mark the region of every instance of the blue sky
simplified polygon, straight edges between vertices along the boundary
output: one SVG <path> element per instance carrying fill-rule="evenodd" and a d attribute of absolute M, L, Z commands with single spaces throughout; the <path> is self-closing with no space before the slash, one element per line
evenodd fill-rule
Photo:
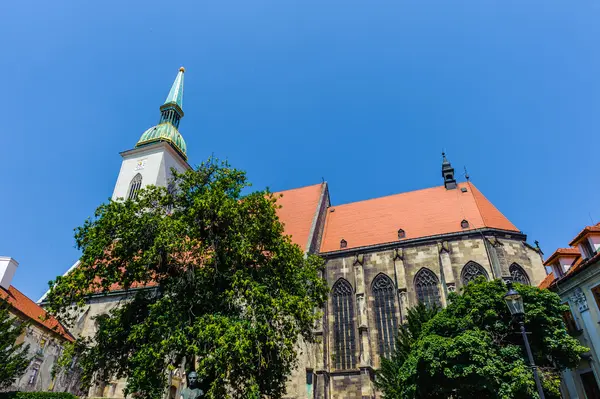
<path fill-rule="evenodd" d="M 158 121 L 160 107 L 181 64 L 186 67 L 184 106 L 186 114 L 180 126 L 192 165 L 214 154 L 247 171 L 256 188 L 283 190 L 328 180 L 334 205 L 442 184 L 440 151 L 444 148 L 457 171 L 467 166 L 473 183 L 532 240 L 539 240 L 546 254 L 565 244 L 591 219 L 600 221 L 597 156 L 600 126 L 600 54 L 598 50 L 600 3 L 593 1 L 361 1 L 146 1 L 0 2 L 2 49 L 0 68 L 2 127 L 0 219 L 0 255 L 14 257 L 21 263 L 13 284 L 35 300 L 47 289 L 47 281 L 67 270 L 78 258 L 72 231 L 111 195 L 120 165 L 119 152 L 132 148 L 143 131 Z"/>

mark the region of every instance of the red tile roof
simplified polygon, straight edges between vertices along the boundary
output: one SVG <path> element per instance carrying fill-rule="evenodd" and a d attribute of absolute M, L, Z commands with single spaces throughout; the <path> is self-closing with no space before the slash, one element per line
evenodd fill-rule
<path fill-rule="evenodd" d="M 284 230 L 287 235 L 291 235 L 293 242 L 297 244 L 305 251 L 314 218 L 316 214 L 324 183 L 310 186 L 278 192 L 274 194 L 283 196 L 276 201 L 281 207 L 277 212 L 281 222 L 284 224 Z"/>
<path fill-rule="evenodd" d="M 600 223 L 597 224 L 593 226 L 587 226 L 568 244 L 572 246 L 579 244 L 578 243 L 589 233 L 600 233 Z"/>
<path fill-rule="evenodd" d="M 587 266 L 600 260 L 600 252 L 599 252 L 591 258 L 587 260 L 580 256 L 570 267 L 565 274 L 565 275 L 559 278 L 555 278 L 551 281 L 545 283 L 546 279 L 540 283 L 539 288 L 548 288 L 552 286 L 556 282 L 557 282 L 569 279 L 573 274 Z M 555 274 L 551 273 L 553 276 Z"/>
<path fill-rule="evenodd" d="M 10 286 L 8 290 L 0 287 L 0 298 L 6 300 L 16 311 L 40 325 L 60 335 L 69 341 L 73 342 L 74 340 L 73 336 L 53 317 L 48 317 L 46 311 L 14 287 Z"/>
<path fill-rule="evenodd" d="M 549 274 L 545 277 L 545 279 L 537 286 L 541 289 L 546 289 L 550 287 L 555 280 L 555 277 L 553 272 Z"/>
<path fill-rule="evenodd" d="M 459 183 L 457 189 L 449 190 L 442 186 L 399 194 L 331 207 L 328 211 L 321 251 L 326 252 L 340 250 L 340 241 L 344 238 L 347 242 L 347 249 L 393 242 L 398 241 L 398 230 L 403 229 L 406 235 L 404 239 L 412 239 L 487 227 L 518 232 L 519 230 L 488 200 L 470 183 Z M 469 221 L 469 228 L 461 229 L 462 219 Z M 467 192 L 462 192 L 463 187 Z"/>
<path fill-rule="evenodd" d="M 559 248 L 551 255 L 550 255 L 544 263 L 545 267 L 549 265 L 557 259 L 561 257 L 575 257 L 582 256 L 577 248 Z"/>

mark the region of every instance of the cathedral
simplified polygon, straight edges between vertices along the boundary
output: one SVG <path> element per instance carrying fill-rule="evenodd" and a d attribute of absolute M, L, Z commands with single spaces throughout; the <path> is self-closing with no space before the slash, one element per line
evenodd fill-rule
<path fill-rule="evenodd" d="M 345 204 L 331 204 L 327 182 L 281 192 L 279 215 L 287 234 L 306 252 L 320 255 L 326 262 L 325 278 L 331 290 L 321 321 L 315 328 L 316 344 L 300 343 L 301 353 L 298 367 L 290 377 L 286 398 L 351 399 L 369 399 L 381 397 L 374 386 L 374 373 L 383 357 L 391 354 L 397 329 L 404 319 L 409 308 L 420 302 L 445 306 L 449 292 L 457 291 L 475 277 L 508 279 L 537 286 L 546 276 L 540 250 L 526 243 L 526 235 L 513 224 L 469 181 L 458 183 L 452 165 L 443 153 L 440 186 Z M 181 171 L 189 169 L 185 142 L 179 130 L 183 109 L 184 67 L 180 69 L 165 102 L 161 107 L 159 123 L 144 132 L 133 149 L 120 153 L 123 159 L 112 198 L 133 198 L 141 187 L 148 185 L 167 186 L 171 168 Z M 112 295 L 92 297 L 71 332 L 76 336 L 89 336 L 95 333 L 93 316 L 104 313 L 117 305 L 124 293 L 116 290 Z M 123 397 L 124 380 L 93 389 L 92 397 Z M 180 371 L 172 374 L 169 398 L 178 398 L 184 377 Z"/>

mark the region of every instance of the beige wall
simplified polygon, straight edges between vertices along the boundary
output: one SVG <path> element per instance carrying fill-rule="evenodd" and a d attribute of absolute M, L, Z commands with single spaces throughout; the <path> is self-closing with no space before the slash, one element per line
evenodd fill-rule
<path fill-rule="evenodd" d="M 508 278 L 510 265 L 516 262 L 524 270 L 533 285 L 537 285 L 546 275 L 539 253 L 523 242 L 522 236 L 502 235 L 484 237 L 480 234 L 466 234 L 446 241 L 433 241 L 411 244 L 402 244 L 395 248 L 361 252 L 349 251 L 326 258 L 326 278 L 331 289 L 340 278 L 346 279 L 353 286 L 355 303 L 353 320 L 356 342 L 356 368 L 352 370 L 336 370 L 332 360 L 334 349 L 333 315 L 328 314 L 332 306 L 331 298 L 326 306 L 323 321 L 323 344 L 314 349 L 315 362 L 306 362 L 306 369 L 314 368 L 318 375 L 314 397 L 327 399 L 346 398 L 375 398 L 381 395 L 373 388 L 374 370 L 380 366 L 379 342 L 380 338 L 375 324 L 374 300 L 371 283 L 382 272 L 393 281 L 398 294 L 394 299 L 395 314 L 398 324 L 408 308 L 418 303 L 413 279 L 422 268 L 428 269 L 438 277 L 441 302 L 445 304 L 448 293 L 462 288 L 461 274 L 464 266 L 470 261 L 476 262 L 484 268 L 490 278 Z M 293 398 L 306 398 L 299 394 Z"/>
<path fill-rule="evenodd" d="M 55 391 L 62 392 L 66 391 L 78 394 L 78 371 L 74 370 L 71 372 L 59 374 L 55 380 L 51 375 L 52 368 L 58 358 L 62 352 L 63 346 L 67 341 L 56 333 L 33 322 L 26 327 L 26 331 L 17 339 L 17 343 L 23 343 L 29 346 L 29 350 L 28 355 L 31 359 L 26 370 L 7 391 Z M 12 315 L 17 318 L 22 318 L 22 314 L 16 313 Z"/>

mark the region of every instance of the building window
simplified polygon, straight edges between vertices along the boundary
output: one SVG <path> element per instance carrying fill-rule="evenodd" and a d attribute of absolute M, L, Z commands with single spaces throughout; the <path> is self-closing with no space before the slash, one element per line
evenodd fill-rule
<path fill-rule="evenodd" d="M 373 280 L 372 287 L 372 291 L 374 298 L 374 308 L 379 344 L 379 354 L 383 357 L 390 357 L 395 346 L 395 342 L 397 331 L 397 326 L 395 302 L 395 288 L 391 279 L 387 276 L 380 274 Z"/>
<path fill-rule="evenodd" d="M 406 234 L 404 230 L 403 229 L 399 229 L 398 232 L 398 239 L 402 239 L 406 237 Z"/>
<path fill-rule="evenodd" d="M 588 239 L 586 237 L 581 243 L 584 253 L 584 257 L 586 258 L 590 258 L 594 256 L 595 254 L 595 252 Z"/>
<path fill-rule="evenodd" d="M 566 311 L 565 311 L 562 316 L 567 330 L 570 334 L 577 334 L 579 331 L 579 329 L 572 313 L 570 309 Z"/>
<path fill-rule="evenodd" d="M 598 385 L 593 371 L 589 370 L 580 374 L 580 378 L 581 378 L 586 397 L 589 398 L 600 398 L 600 388 Z"/>
<path fill-rule="evenodd" d="M 347 247 L 347 241 L 343 239 L 340 242 L 340 248 L 342 249 Z"/>
<path fill-rule="evenodd" d="M 555 277 L 561 277 L 565 274 L 564 271 L 563 267 L 560 263 L 560 261 L 557 261 L 552 269 L 552 270 L 555 274 Z"/>
<path fill-rule="evenodd" d="M 590 289 L 593 295 L 596 302 L 597 307 L 600 309 L 600 285 L 598 285 Z"/>
<path fill-rule="evenodd" d="M 526 285 L 530 285 L 530 281 L 527 275 L 523 269 L 522 267 L 515 263 L 513 263 L 509 268 L 510 276 L 511 274 L 512 281 Z"/>
<path fill-rule="evenodd" d="M 487 280 L 489 279 L 487 273 L 483 267 L 477 263 L 470 260 L 463 268 L 461 275 L 461 278 L 463 285 L 466 285 L 470 282 L 476 279 L 477 277 L 482 276 Z"/>
<path fill-rule="evenodd" d="M 462 220 L 461 223 L 461 228 L 465 229 L 469 228 L 469 222 L 466 220 Z"/>
<path fill-rule="evenodd" d="M 414 284 L 418 301 L 429 307 L 437 306 L 441 306 L 439 286 L 439 280 L 431 270 L 424 268 L 419 271 L 415 277 Z"/>
<path fill-rule="evenodd" d="M 128 195 L 128 199 L 130 199 L 134 200 L 137 198 L 137 194 L 141 187 L 142 183 L 142 175 L 139 173 L 135 175 L 130 184 Z"/>
<path fill-rule="evenodd" d="M 355 349 L 356 351 L 354 324 L 354 308 L 353 291 L 349 282 L 345 279 L 341 279 L 333 286 L 332 295 L 332 304 L 334 319 L 334 346 L 335 352 L 334 361 L 336 369 L 353 369 L 355 366 Z"/>

